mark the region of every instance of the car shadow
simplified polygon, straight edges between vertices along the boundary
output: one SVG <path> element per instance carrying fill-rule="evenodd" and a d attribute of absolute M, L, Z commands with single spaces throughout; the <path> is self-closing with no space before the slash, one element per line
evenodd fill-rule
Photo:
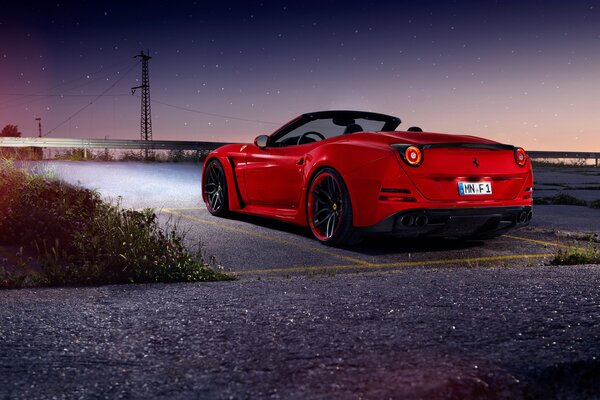
<path fill-rule="evenodd" d="M 270 229 L 272 229 L 297 235 L 303 236 L 308 238 L 312 238 L 312 235 L 309 229 L 289 223 L 283 222 L 262 217 L 243 214 L 232 214 L 225 217 L 227 219 L 233 221 L 240 221 Z"/>
<path fill-rule="evenodd" d="M 414 253 L 445 252 L 460 250 L 465 250 L 484 247 L 485 243 L 480 240 L 468 240 L 452 238 L 404 238 L 391 236 L 373 236 L 365 238 L 362 242 L 354 246 L 345 248 L 364 255 L 373 256 L 391 254 Z"/>
<path fill-rule="evenodd" d="M 382 235 L 380 236 L 370 236 L 365 238 L 361 243 L 354 245 L 341 247 L 341 249 L 365 255 L 373 256 L 389 254 L 441 252 L 479 248 L 485 246 L 485 242 L 480 240 L 468 240 L 452 238 L 401 238 L 388 235 Z M 319 243 L 312 235 L 309 229 L 292 224 L 261 217 L 242 214 L 234 214 L 225 218 L 232 220 L 240 221 L 259 226 L 304 237 L 313 240 L 316 246 L 328 247 Z"/>

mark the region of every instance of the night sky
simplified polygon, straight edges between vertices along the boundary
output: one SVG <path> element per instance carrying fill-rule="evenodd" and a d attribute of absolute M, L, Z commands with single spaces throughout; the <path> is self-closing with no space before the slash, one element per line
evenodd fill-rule
<path fill-rule="evenodd" d="M 330 109 L 360 109 L 398 115 L 403 121 L 401 128 L 417 125 L 429 131 L 477 135 L 535 150 L 600 150 L 600 1 L 359 1 L 171 1 L 167 2 L 79 1 L 17 2 L 0 10 L 0 128 L 8 123 L 17 124 L 25 136 L 37 136 L 36 117 L 42 117 L 43 133 L 49 137 L 139 138 L 140 98 L 131 95 L 130 88 L 141 84 L 141 66 L 134 57 L 141 50 L 151 49 L 150 78 L 154 139 L 177 140 L 251 141 L 257 134 L 268 133 L 303 112 Z"/>

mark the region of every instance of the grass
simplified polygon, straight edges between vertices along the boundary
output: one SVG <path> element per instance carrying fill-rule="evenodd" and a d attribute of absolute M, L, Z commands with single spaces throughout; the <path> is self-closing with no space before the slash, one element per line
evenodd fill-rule
<path fill-rule="evenodd" d="M 186 162 L 203 163 L 210 151 L 204 150 L 200 151 L 190 150 L 157 150 L 149 154 L 148 160 L 145 159 L 144 150 L 118 150 L 110 149 L 96 150 L 80 148 L 74 148 L 61 151 L 53 155 L 53 159 L 57 160 L 74 161 L 138 161 L 161 162 L 175 162 L 173 163 Z M 43 160 L 42 148 L 22 148 L 18 149 L 4 148 L 0 148 L 0 158 L 16 160 Z"/>
<path fill-rule="evenodd" d="M 570 246 L 566 248 L 558 250 L 554 258 L 549 262 L 553 265 L 570 265 L 593 264 L 600 264 L 600 249 L 597 248 L 591 243 L 584 247 Z"/>
<path fill-rule="evenodd" d="M 63 153 L 60 153 L 55 156 L 55 159 L 59 160 L 78 161 L 83 161 L 87 159 L 94 159 L 93 154 L 90 150 L 89 152 L 82 148 L 72 149 L 68 150 Z"/>
<path fill-rule="evenodd" d="M 35 271 L 24 269 L 18 272 L 0 271 L 0 288 L 11 288 L 41 286 L 100 285 L 98 284 L 229 280 L 233 278 L 218 271 L 214 259 L 206 260 L 201 252 L 192 255 L 183 244 L 184 236 L 173 224 L 166 227 L 159 225 L 156 214 L 150 209 L 139 211 L 122 209 L 116 205 L 104 202 L 96 192 L 74 186 L 43 176 L 32 175 L 15 167 L 11 162 L 0 161 L 0 243 L 23 247 L 37 255 L 36 263 L 40 269 Z"/>
<path fill-rule="evenodd" d="M 586 168 L 595 165 L 593 159 L 571 159 L 567 160 L 563 159 L 532 159 L 532 165 L 534 168 L 539 167 L 565 168 Z"/>
<path fill-rule="evenodd" d="M 55 155 L 54 159 L 60 160 L 77 161 L 145 161 L 144 152 L 131 150 L 121 151 L 112 151 L 107 149 L 103 150 L 89 150 L 85 151 L 82 147 L 77 149 L 71 149 Z M 148 161 L 157 162 L 203 162 L 209 152 L 203 151 L 198 152 L 190 150 L 157 150 L 150 154 Z"/>
<path fill-rule="evenodd" d="M 8 158 L 18 160 L 42 160 L 43 152 L 41 148 L 28 147 L 18 148 L 12 148 L 0 147 L 0 159 Z"/>

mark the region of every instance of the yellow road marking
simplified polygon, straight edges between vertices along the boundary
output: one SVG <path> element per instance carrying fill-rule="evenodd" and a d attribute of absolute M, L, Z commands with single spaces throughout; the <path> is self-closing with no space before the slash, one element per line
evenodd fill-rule
<path fill-rule="evenodd" d="M 463 263 L 495 261 L 518 259 L 541 258 L 551 256 L 554 254 L 545 253 L 543 254 L 534 254 L 512 255 L 504 255 L 492 256 L 476 257 L 464 258 L 446 259 L 430 260 L 420 261 L 400 262 L 384 263 L 374 264 L 375 267 L 381 268 L 416 265 L 435 265 L 447 263 L 450 264 Z"/>
<path fill-rule="evenodd" d="M 302 244 L 256 232 L 251 230 L 222 224 L 216 221 L 197 217 L 175 211 L 172 209 L 165 209 L 163 211 L 171 214 L 206 224 L 209 224 L 224 229 L 267 240 L 272 242 L 279 243 L 298 248 L 302 250 L 314 252 L 326 255 L 354 263 L 358 265 L 369 266 L 373 264 L 353 257 L 340 255 L 330 251 L 312 246 L 307 246 Z"/>
<path fill-rule="evenodd" d="M 512 239 L 530 242 L 540 244 L 547 246 L 564 247 L 569 247 L 567 246 L 562 244 L 544 241 L 516 236 L 510 235 L 501 235 L 504 237 L 510 238 Z"/>
<path fill-rule="evenodd" d="M 510 255 L 432 260 L 382 263 L 374 263 L 347 256 L 340 255 L 333 252 L 311 246 L 304 245 L 291 241 L 256 232 L 248 229 L 226 225 L 216 221 L 197 217 L 177 211 L 192 210 L 202 210 L 202 208 L 164 208 L 163 211 L 180 217 L 207 224 L 231 231 L 295 247 L 303 250 L 316 252 L 354 263 L 353 264 L 322 266 L 309 265 L 305 266 L 288 268 L 274 268 L 233 272 L 237 275 L 249 275 L 294 273 L 301 272 L 354 270 L 359 271 L 417 266 L 429 266 L 447 264 L 467 264 L 481 262 L 488 262 L 508 260 L 531 259 L 550 257 L 554 255 L 550 253 L 536 254 Z M 550 246 L 567 247 L 561 244 L 509 235 L 502 235 L 505 237 Z"/>
<path fill-rule="evenodd" d="M 273 274 L 319 271 L 361 270 L 367 270 L 416 266 L 428 266 L 446 264 L 470 263 L 500 261 L 505 260 L 528 259 L 532 259 L 549 257 L 555 255 L 550 253 L 542 254 L 509 255 L 501 256 L 479 257 L 472 258 L 413 261 L 389 263 L 371 263 L 368 265 L 348 265 L 326 266 L 308 266 L 289 268 L 279 268 L 252 270 L 234 272 L 235 275 L 250 275 Z"/>

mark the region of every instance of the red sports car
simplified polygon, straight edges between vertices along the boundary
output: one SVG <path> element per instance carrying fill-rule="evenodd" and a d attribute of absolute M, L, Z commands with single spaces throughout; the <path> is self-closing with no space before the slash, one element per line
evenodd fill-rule
<path fill-rule="evenodd" d="M 532 217 L 532 194 L 533 180 L 531 164 L 524 149 L 477 137 L 424 132 L 415 126 L 405 131 L 395 131 L 401 121 L 397 117 L 362 111 L 323 111 L 301 115 L 271 134 L 258 136 L 252 144 L 232 144 L 221 147 L 208 155 L 202 176 L 203 198 L 210 213 L 217 216 L 237 212 L 271 218 L 308 227 L 316 239 L 330 245 L 352 244 L 369 234 L 390 234 L 406 237 L 434 236 L 480 238 L 494 237 L 512 228 L 527 225 Z"/>

